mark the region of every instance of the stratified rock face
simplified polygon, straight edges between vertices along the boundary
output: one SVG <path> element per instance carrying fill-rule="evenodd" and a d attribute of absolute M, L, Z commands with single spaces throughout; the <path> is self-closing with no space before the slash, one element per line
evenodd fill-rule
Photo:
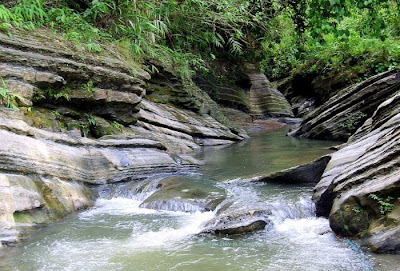
<path fill-rule="evenodd" d="M 398 94 L 382 103 L 375 112 L 371 118 L 367 120 L 351 139 L 350 143 L 333 155 L 324 173 L 320 182 L 316 187 L 313 198 L 316 203 L 317 215 L 329 216 L 331 228 L 337 233 L 344 236 L 364 236 L 364 245 L 369 246 L 373 251 L 383 252 L 400 253 L 400 222 L 399 218 L 400 198 L 400 92 Z"/>
<path fill-rule="evenodd" d="M 290 105 L 282 93 L 279 92 L 276 88 L 272 87 L 268 79 L 264 74 L 257 71 L 254 65 L 248 64 L 246 65 L 247 71 L 247 75 L 249 76 L 251 85 L 249 93 L 250 114 L 258 118 L 276 116 L 294 116 Z"/>
<path fill-rule="evenodd" d="M 46 102 L 52 99 L 57 103 L 64 103 L 70 107 L 78 109 L 126 124 L 133 124 L 137 119 L 135 115 L 138 111 L 138 106 L 145 94 L 145 80 L 150 78 L 149 74 L 140 68 L 131 65 L 116 57 L 105 57 L 78 51 L 78 48 L 69 49 L 60 37 L 47 31 L 42 33 L 38 31 L 30 32 L 19 31 L 10 36 L 0 33 L 0 76 L 4 81 L 8 89 L 21 97 L 18 102 L 20 106 L 32 106 L 32 101 L 37 100 L 39 104 L 41 99 Z"/>
<path fill-rule="evenodd" d="M 8 244 L 12 244 L 18 241 L 22 234 L 38 224 L 47 223 L 61 218 L 70 213 L 93 205 L 94 193 L 89 189 L 83 185 L 76 182 L 63 181 L 57 178 L 51 177 L 29 176 L 25 176 L 18 174 L 2 174 L 0 176 L 0 243 Z"/>
<path fill-rule="evenodd" d="M 0 34 L 0 86 L 19 96 L 16 100 L 20 111 L 0 107 L 0 243 L 11 243 L 18 240 L 20 231 L 39 224 L 51 222 L 79 209 L 91 206 L 94 194 L 87 188 L 96 185 L 131 180 L 142 180 L 150 175 L 194 170 L 199 162 L 187 154 L 205 145 L 228 144 L 243 139 L 214 118 L 224 119 L 216 103 L 198 89 L 182 91 L 174 104 L 179 105 L 180 109 L 167 105 L 153 103 L 143 100 L 146 93 L 145 86 L 150 87 L 155 82 L 149 83 L 150 75 L 120 54 L 118 48 L 107 47 L 102 54 L 87 53 L 87 49 L 70 44 L 58 35 L 45 30 L 25 31 L 15 30 L 10 36 Z M 183 88 L 182 79 L 178 84 Z"/>
<path fill-rule="evenodd" d="M 151 132 L 150 138 L 163 142 L 166 147 L 172 152 L 183 153 L 199 149 L 203 146 L 231 144 L 244 138 L 233 133 L 230 129 L 218 122 L 209 115 L 200 115 L 188 110 L 178 109 L 165 104 L 158 104 L 143 100 L 141 109 L 139 113 L 139 118 L 138 125 Z M 138 127 L 134 130 L 139 131 Z M 147 131 L 141 131 L 144 133 Z"/>
<path fill-rule="evenodd" d="M 165 148 L 161 143 L 146 139 L 130 139 L 120 140 L 110 139 L 96 140 L 80 137 L 54 133 L 31 127 L 22 120 L 21 113 L 10 109 L 2 108 L 0 116 L 0 173 L 0 232 L 4 243 L 14 242 L 19 231 L 12 232 L 16 229 L 20 229 L 20 223 L 24 223 L 23 227 L 52 221 L 78 209 L 89 207 L 92 203 L 92 193 L 86 188 L 85 184 L 101 184 L 126 180 L 139 180 L 153 174 L 161 173 L 176 172 L 181 169 L 187 171 L 194 167 L 192 160 L 188 161 L 185 157 L 171 156 L 165 152 Z M 3 234 L 8 232 L 12 235 Z"/>
<path fill-rule="evenodd" d="M 215 100 L 220 104 L 249 113 L 256 118 L 293 116 L 291 106 L 282 93 L 272 86 L 267 77 L 256 68 L 256 65 L 249 63 L 244 64 L 240 63 L 240 66 L 236 64 L 231 65 L 224 63 L 220 69 L 214 68 L 215 75 L 209 74 L 204 77 L 200 75 L 195 78 L 195 82 Z"/>
<path fill-rule="evenodd" d="M 317 109 L 306 115 L 298 129 L 290 133 L 290 135 L 304 137 L 319 139 L 342 140 L 346 140 L 363 124 L 365 120 L 372 116 L 378 105 L 396 93 L 400 87 L 400 75 L 394 71 L 390 71 L 373 77 L 361 83 L 349 87 L 342 90 Z"/>

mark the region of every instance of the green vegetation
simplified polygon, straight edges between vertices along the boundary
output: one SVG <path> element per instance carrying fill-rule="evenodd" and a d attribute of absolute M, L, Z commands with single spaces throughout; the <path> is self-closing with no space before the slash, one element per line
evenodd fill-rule
<path fill-rule="evenodd" d="M 119 122 L 113 121 L 112 123 L 113 127 L 121 131 L 122 131 L 121 124 L 117 123 Z"/>
<path fill-rule="evenodd" d="M 7 82 L 2 79 L 1 78 L 0 89 L 0 105 L 3 105 L 9 108 L 16 109 L 18 109 L 18 106 L 16 102 L 16 99 L 21 99 L 21 97 L 19 95 L 13 94 L 12 93 L 7 87 Z"/>
<path fill-rule="evenodd" d="M 95 94 L 96 90 L 93 85 L 93 81 L 91 80 L 88 81 L 88 82 L 82 85 L 83 88 L 86 94 L 86 95 Z"/>
<path fill-rule="evenodd" d="M 394 207 L 394 203 L 393 203 L 395 199 L 394 197 L 388 196 L 385 198 L 383 198 L 375 194 L 370 194 L 369 197 L 374 200 L 379 204 L 379 208 L 381 215 L 384 215 L 392 211 Z"/>
<path fill-rule="evenodd" d="M 33 98 L 34 101 L 38 101 L 46 99 L 52 99 L 57 100 L 61 98 L 62 98 L 68 101 L 70 100 L 70 97 L 68 93 L 70 90 L 67 88 L 64 89 L 59 91 L 52 88 L 47 88 L 42 91 L 37 93 L 36 93 L 34 97 Z"/>
<path fill-rule="evenodd" d="M 358 111 L 351 114 L 346 114 L 346 120 L 338 125 L 338 127 L 343 128 L 350 132 L 354 132 L 362 123 L 362 122 L 367 116 L 367 115 L 360 111 Z"/>
<path fill-rule="evenodd" d="M 65 38 L 75 43 L 83 44 L 89 53 L 102 53 L 104 44 L 112 42 L 122 44 L 128 41 L 131 56 L 137 61 L 156 60 L 174 69 L 184 78 L 190 79 L 196 71 L 207 72 L 211 62 L 228 60 L 240 63 L 247 61 L 260 63 L 267 75 L 273 79 L 283 78 L 293 73 L 311 73 L 325 74 L 349 70 L 358 76 L 368 76 L 398 67 L 400 57 L 400 46 L 399 41 L 400 31 L 399 8 L 400 2 L 396 0 L 301 0 L 297 1 L 289 0 L 189 0 L 185 1 L 175 0 L 82 0 L 78 1 L 62 0 L 21 0 L 0 5 L 0 31 L 10 31 L 13 27 L 29 29 L 40 27 L 54 28 L 63 34 Z"/>

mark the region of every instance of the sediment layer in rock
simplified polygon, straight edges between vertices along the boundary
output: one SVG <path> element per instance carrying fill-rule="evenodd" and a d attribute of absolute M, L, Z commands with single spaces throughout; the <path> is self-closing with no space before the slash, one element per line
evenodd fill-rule
<path fill-rule="evenodd" d="M 395 71 L 392 71 L 380 74 L 358 84 L 349 87 L 342 90 L 317 109 L 306 115 L 298 129 L 290 133 L 290 135 L 318 139 L 341 140 L 346 140 L 363 124 L 365 120 L 372 116 L 378 106 L 388 98 L 396 94 L 400 86 L 400 75 Z"/>

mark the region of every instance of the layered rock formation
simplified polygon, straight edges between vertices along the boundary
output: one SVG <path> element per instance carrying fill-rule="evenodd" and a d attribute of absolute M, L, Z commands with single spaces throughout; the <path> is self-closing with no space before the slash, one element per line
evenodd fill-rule
<path fill-rule="evenodd" d="M 247 65 L 247 74 L 249 77 L 251 86 L 249 92 L 250 114 L 257 118 L 269 117 L 274 116 L 288 116 L 293 117 L 293 113 L 291 107 L 289 103 L 283 95 L 276 88 L 272 87 L 267 77 L 263 73 L 257 72 L 255 65 Z"/>
<path fill-rule="evenodd" d="M 351 86 L 340 91 L 321 106 L 305 116 L 299 128 L 292 132 L 291 135 L 295 136 L 319 139 L 342 140 L 347 140 L 363 123 L 367 119 L 372 116 L 377 107 L 388 98 L 394 95 L 398 90 L 400 86 L 400 75 L 394 71 L 384 73 L 380 74 L 358 84 Z"/>
<path fill-rule="evenodd" d="M 18 111 L 0 107 L 0 231 L 0 243 L 12 243 L 17 241 L 24 230 L 59 219 L 69 213 L 92 205 L 97 193 L 90 188 L 101 184 L 143 179 L 151 175 L 162 173 L 174 173 L 191 170 L 197 167 L 198 163 L 189 153 L 205 145 L 229 144 L 242 139 L 244 135 L 222 124 L 210 115 L 224 121 L 223 115 L 207 95 L 199 90 L 195 93 L 184 90 L 175 103 L 159 104 L 144 100 L 147 88 L 151 89 L 162 82 L 151 79 L 150 75 L 115 47 L 104 48 L 102 54 L 88 53 L 86 48 L 71 44 L 56 34 L 43 30 L 36 30 L 32 32 L 14 31 L 11 36 L 0 34 L 0 74 L 2 87 L 17 96 L 14 102 L 20 107 Z"/>
<path fill-rule="evenodd" d="M 207 80 L 199 76 L 196 82 L 205 90 L 217 101 L 221 104 L 238 109 L 251 114 L 255 118 L 280 117 L 292 117 L 293 113 L 290 105 L 282 93 L 272 86 L 267 77 L 257 69 L 255 65 L 247 63 L 242 67 L 236 67 L 238 70 L 229 70 L 229 74 L 220 73 L 219 79 L 211 76 Z"/>
<path fill-rule="evenodd" d="M 362 237 L 364 245 L 369 247 L 374 251 L 396 253 L 400 252 L 400 170 L 400 102 L 399 83 L 395 74 L 387 74 L 382 79 L 382 75 L 360 84 L 371 91 L 381 85 L 383 90 L 390 89 L 389 93 L 398 92 L 395 96 L 381 103 L 370 118 L 365 121 L 344 147 L 332 155 L 319 183 L 317 184 L 313 198 L 316 204 L 318 215 L 329 216 L 330 224 L 334 231 L 343 236 Z M 374 93 L 378 100 L 383 99 L 379 93 Z M 363 107 L 371 107 L 367 103 Z M 365 86 L 368 82 L 372 86 Z"/>

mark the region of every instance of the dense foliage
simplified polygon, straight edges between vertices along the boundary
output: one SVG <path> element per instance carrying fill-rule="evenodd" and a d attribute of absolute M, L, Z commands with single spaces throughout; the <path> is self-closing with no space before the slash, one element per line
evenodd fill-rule
<path fill-rule="evenodd" d="M 7 2 L 0 6 L 0 30 L 6 31 L 13 27 L 32 29 L 39 26 L 54 28 L 62 32 L 65 38 L 85 45 L 90 52 L 101 52 L 103 44 L 111 42 L 128 45 L 133 56 L 138 59 L 155 59 L 172 65 L 185 77 L 190 78 L 196 69 L 206 71 L 207 63 L 216 59 L 243 60 L 259 62 L 271 78 L 282 78 L 294 71 L 313 72 L 323 72 L 351 67 L 366 76 L 396 67 L 400 56 L 399 35 L 400 37 L 399 4 L 398 0 L 248 0 L 126 0 L 81 0 L 77 1 L 65 0 L 21 0 Z"/>

